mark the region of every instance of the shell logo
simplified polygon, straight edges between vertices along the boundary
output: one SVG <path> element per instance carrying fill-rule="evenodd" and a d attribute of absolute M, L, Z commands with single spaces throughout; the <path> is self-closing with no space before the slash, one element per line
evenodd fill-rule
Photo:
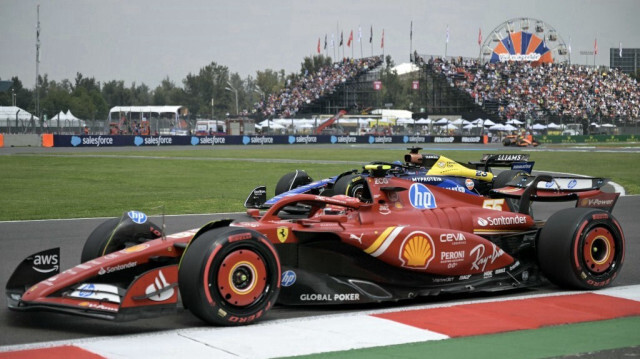
<path fill-rule="evenodd" d="M 412 269 L 426 269 L 433 258 L 435 257 L 433 240 L 427 233 L 416 231 L 418 232 L 413 232 L 406 237 L 401 246 L 400 255 L 399 256 L 403 266 Z"/>

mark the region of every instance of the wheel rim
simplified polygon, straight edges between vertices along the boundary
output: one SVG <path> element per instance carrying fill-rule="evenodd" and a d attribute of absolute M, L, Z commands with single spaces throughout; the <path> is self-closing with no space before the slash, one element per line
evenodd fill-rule
<path fill-rule="evenodd" d="M 598 227 L 589 231 L 585 237 L 583 249 L 583 258 L 588 269 L 590 271 L 595 274 L 601 274 L 611 268 L 615 259 L 615 252 L 616 250 L 614 237 L 608 229 L 602 227 Z"/>
<path fill-rule="evenodd" d="M 251 250 L 241 249 L 232 252 L 227 255 L 222 262 L 217 276 L 218 290 L 222 298 L 228 303 L 235 306 L 249 306 L 259 300 L 267 285 L 267 271 L 262 257 L 257 253 Z"/>
<path fill-rule="evenodd" d="M 348 190 L 351 194 L 350 196 L 358 199 L 363 202 L 368 202 L 369 200 L 365 190 L 365 186 L 362 184 L 355 184 L 355 185 L 349 188 Z"/>

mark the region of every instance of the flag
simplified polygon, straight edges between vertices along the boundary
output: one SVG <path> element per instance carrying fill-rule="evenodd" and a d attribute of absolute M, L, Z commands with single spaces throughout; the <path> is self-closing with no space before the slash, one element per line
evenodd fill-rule
<path fill-rule="evenodd" d="M 361 30 L 361 26 L 359 26 L 358 33 L 359 37 L 358 35 L 358 42 L 361 42 L 362 34 Z"/>
<path fill-rule="evenodd" d="M 320 54 L 321 52 L 321 40 L 319 37 L 317 45 L 317 53 Z"/>
<path fill-rule="evenodd" d="M 343 46 L 343 33 L 341 30 L 340 39 L 339 46 Z"/>
<path fill-rule="evenodd" d="M 446 33 L 446 43 L 450 42 L 449 41 L 449 27 L 447 24 Z"/>
<path fill-rule="evenodd" d="M 594 45 L 594 55 L 597 55 L 598 53 L 597 38 L 595 38 Z"/>
<path fill-rule="evenodd" d="M 335 36 L 333 35 L 336 35 L 332 33 L 331 44 L 331 48 L 334 48 L 335 46 L 335 39 L 334 41 Z"/>
<path fill-rule="evenodd" d="M 373 33 L 372 27 L 371 25 L 370 37 L 369 42 L 372 43 Z"/>
<path fill-rule="evenodd" d="M 481 28 L 479 28 L 478 41 L 478 45 L 480 46 L 482 41 L 482 37 Z"/>
<path fill-rule="evenodd" d="M 410 29 L 410 40 L 412 40 L 412 22 L 411 20 Z"/>
<path fill-rule="evenodd" d="M 350 35 L 347 42 L 347 46 L 350 47 L 353 40 L 353 30 L 351 30 Z"/>
<path fill-rule="evenodd" d="M 568 51 L 568 52 L 570 55 L 572 51 L 571 46 L 571 41 L 572 43 L 571 39 L 571 35 L 569 38 Z"/>
<path fill-rule="evenodd" d="M 619 46 L 619 57 L 622 58 L 622 45 L 620 41 Z"/>
<path fill-rule="evenodd" d="M 384 29 L 383 29 L 381 41 L 381 48 L 384 48 Z"/>
<path fill-rule="evenodd" d="M 327 36 L 325 33 L 324 44 L 324 48 L 326 51 L 327 47 Z"/>

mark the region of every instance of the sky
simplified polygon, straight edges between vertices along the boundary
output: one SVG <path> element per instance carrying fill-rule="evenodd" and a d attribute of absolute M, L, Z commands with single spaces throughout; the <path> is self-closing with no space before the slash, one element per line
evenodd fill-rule
<path fill-rule="evenodd" d="M 203 0 L 0 0 L 0 79 L 7 80 L 16 75 L 27 88 L 35 88 L 37 4 L 40 4 L 40 74 L 56 81 L 73 80 L 78 72 L 103 83 L 112 80 L 123 80 L 127 86 L 145 84 L 153 89 L 167 77 L 179 87 L 185 77 L 214 62 L 245 78 L 267 69 L 298 72 L 304 57 L 317 54 L 318 39 L 324 44 L 325 34 L 331 44 L 331 36 L 343 32 L 345 47 L 336 49 L 336 54 L 351 57 L 352 49 L 345 46 L 350 32 L 354 31 L 353 57 L 381 54 L 391 55 L 396 64 L 409 62 L 410 48 L 427 55 L 479 57 L 478 34 L 480 28 L 484 38 L 505 21 L 516 18 L 530 18 L 540 20 L 553 28 L 572 49 L 571 63 L 594 63 L 594 56 L 580 56 L 578 51 L 593 51 L 596 37 L 599 53 L 595 59 L 596 64 L 609 66 L 609 48 L 640 48 L 640 0 L 510 0 L 447 0 L 322 0 L 255 0 L 233 1 Z M 362 30 L 362 53 L 358 37 L 359 26 Z M 373 27 L 373 42 L 369 45 L 369 34 Z M 334 57 L 334 49 L 328 48 L 326 54 Z M 384 29 L 384 49 L 381 48 L 381 36 Z M 413 40 L 408 36 L 413 21 Z M 445 41 L 449 27 L 449 43 Z"/>

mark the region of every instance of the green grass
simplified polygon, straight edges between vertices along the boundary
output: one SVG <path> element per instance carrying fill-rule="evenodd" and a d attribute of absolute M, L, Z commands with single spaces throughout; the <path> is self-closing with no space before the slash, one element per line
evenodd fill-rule
<path fill-rule="evenodd" d="M 297 169 L 304 169 L 315 179 L 325 178 L 360 166 L 369 161 L 390 161 L 402 159 L 405 150 L 366 149 L 354 148 L 330 149 L 310 147 L 264 147 L 231 149 L 226 148 L 158 151 L 94 152 L 78 152 L 67 154 L 28 154 L 0 156 L 0 220 L 7 220 L 117 216 L 124 210 L 137 209 L 158 214 L 162 205 L 166 214 L 204 213 L 242 211 L 242 205 L 250 190 L 259 185 L 268 185 L 268 194 L 272 195 L 276 182 L 284 173 Z M 536 161 L 536 169 L 577 173 L 611 178 L 626 188 L 627 193 L 640 194 L 640 185 L 637 180 L 640 171 L 635 167 L 640 159 L 640 154 L 619 153 L 533 152 L 531 158 Z M 478 160 L 482 154 L 477 151 L 443 151 L 444 155 L 460 161 Z M 333 164 L 313 163 L 327 160 L 345 162 Z M 295 163 L 301 160 L 310 162 Z"/>

